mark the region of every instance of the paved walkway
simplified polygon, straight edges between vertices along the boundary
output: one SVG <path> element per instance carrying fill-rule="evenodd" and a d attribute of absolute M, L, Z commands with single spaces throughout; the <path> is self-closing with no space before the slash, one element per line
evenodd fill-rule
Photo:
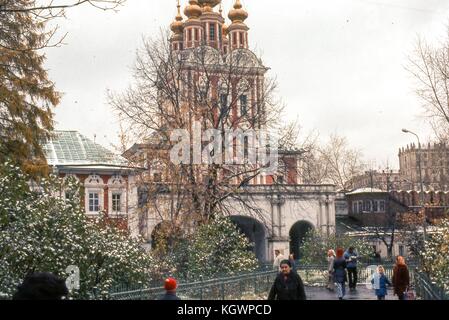
<path fill-rule="evenodd" d="M 346 295 L 343 300 L 377 300 L 377 297 L 375 295 L 374 290 L 368 288 L 364 285 L 359 285 L 356 291 L 350 292 L 348 288 L 346 288 Z M 308 300 L 338 300 L 336 292 L 329 292 L 326 288 L 320 287 L 306 287 L 306 295 Z M 397 300 L 397 296 L 393 296 L 393 290 L 388 290 L 388 295 L 386 296 L 386 300 Z"/>

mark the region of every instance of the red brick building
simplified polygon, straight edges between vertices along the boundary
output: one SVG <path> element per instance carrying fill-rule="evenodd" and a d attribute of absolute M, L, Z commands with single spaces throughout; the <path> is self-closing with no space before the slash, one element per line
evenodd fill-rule
<path fill-rule="evenodd" d="M 75 131 L 55 131 L 52 138 L 44 145 L 47 162 L 52 168 L 53 172 L 57 174 L 62 178 L 74 177 L 81 185 L 82 196 L 82 205 L 85 209 L 87 216 L 92 217 L 98 216 L 103 211 L 108 218 L 121 220 L 122 226 L 127 228 L 128 222 L 128 217 L 136 207 L 133 195 L 133 169 L 128 166 L 126 160 Z"/>

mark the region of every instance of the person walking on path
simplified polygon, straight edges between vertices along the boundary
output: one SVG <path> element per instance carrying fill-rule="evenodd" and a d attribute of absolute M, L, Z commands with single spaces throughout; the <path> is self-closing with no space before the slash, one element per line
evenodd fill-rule
<path fill-rule="evenodd" d="M 394 294 L 398 296 L 399 300 L 404 300 L 406 291 L 407 291 L 410 284 L 410 280 L 409 271 L 404 259 L 402 256 L 398 256 L 396 261 L 396 265 L 394 266 L 393 273 L 392 281 L 394 288 Z"/>
<path fill-rule="evenodd" d="M 289 260 L 284 260 L 280 262 L 281 271 L 276 278 L 273 284 L 268 296 L 268 300 L 306 300 L 305 288 L 303 282 L 301 278 L 297 273 L 292 271 L 291 266 Z"/>
<path fill-rule="evenodd" d="M 338 248 L 336 253 L 336 257 L 334 261 L 333 269 L 334 275 L 334 280 L 337 290 L 338 299 L 343 300 L 343 299 L 345 295 L 345 284 L 347 281 L 347 265 L 346 261 L 344 257 L 344 251 L 342 248 Z"/>
<path fill-rule="evenodd" d="M 351 247 L 345 252 L 344 257 L 347 263 L 347 267 L 349 280 L 349 287 L 350 291 L 352 291 L 356 290 L 357 283 L 358 279 L 357 274 L 357 260 L 358 256 L 356 251 L 355 251 L 353 247 Z"/>
<path fill-rule="evenodd" d="M 294 254 L 292 252 L 289 256 L 289 261 L 291 265 L 291 268 L 293 272 L 297 272 L 297 266 L 296 262 L 294 258 Z"/>
<path fill-rule="evenodd" d="M 275 258 L 273 264 L 273 269 L 278 270 L 280 272 L 281 272 L 280 263 L 285 259 L 280 250 L 275 250 Z"/>
<path fill-rule="evenodd" d="M 385 274 L 385 270 L 384 270 L 383 266 L 378 266 L 377 271 L 373 276 L 371 282 L 373 285 L 374 290 L 375 288 L 375 293 L 379 301 L 380 300 L 385 300 L 385 296 L 387 295 L 387 286 L 391 286 L 392 284 L 391 283 Z"/>
<path fill-rule="evenodd" d="M 177 284 L 176 280 L 173 278 L 170 278 L 166 279 L 164 284 L 164 288 L 166 291 L 166 293 L 165 294 L 161 296 L 159 300 L 181 300 L 176 294 Z"/>
<path fill-rule="evenodd" d="M 331 291 L 334 291 L 335 289 L 334 276 L 334 269 L 335 251 L 331 249 L 329 250 L 328 251 L 328 258 L 327 256 L 328 264 L 328 283 L 326 288 Z"/>

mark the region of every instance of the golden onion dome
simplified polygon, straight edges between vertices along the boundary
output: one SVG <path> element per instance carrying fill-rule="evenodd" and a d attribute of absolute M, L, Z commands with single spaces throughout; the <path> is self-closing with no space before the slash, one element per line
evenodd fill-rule
<path fill-rule="evenodd" d="M 197 19 L 201 16 L 202 12 L 202 8 L 199 5 L 198 0 L 190 0 L 189 3 L 189 5 L 185 8 L 184 13 L 189 19 Z"/>
<path fill-rule="evenodd" d="M 236 1 L 233 8 L 235 8 L 234 9 L 230 11 L 228 16 L 230 20 L 234 23 L 242 23 L 248 18 L 248 14 L 242 7 L 240 0 L 236 0 Z"/>
<path fill-rule="evenodd" d="M 178 13 L 176 17 L 174 22 L 170 25 L 171 30 L 176 34 L 182 34 L 184 26 L 183 21 L 182 14 L 181 16 L 179 1 L 177 6 L 178 10 Z"/>
<path fill-rule="evenodd" d="M 228 34 L 228 26 L 225 24 L 224 23 L 222 27 L 223 35 L 227 36 Z"/>
<path fill-rule="evenodd" d="M 198 0 L 199 3 L 201 7 L 209 8 L 208 9 L 207 11 L 212 11 L 212 9 L 216 6 L 221 3 L 221 0 Z"/>

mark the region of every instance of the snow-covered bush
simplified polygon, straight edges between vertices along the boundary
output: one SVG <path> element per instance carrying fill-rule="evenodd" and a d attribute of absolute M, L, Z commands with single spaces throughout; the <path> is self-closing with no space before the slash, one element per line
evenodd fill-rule
<path fill-rule="evenodd" d="M 209 223 L 200 225 L 189 241 L 188 250 L 188 274 L 190 279 L 207 278 L 211 278 L 223 275 L 237 275 L 244 272 L 254 271 L 257 267 L 257 259 L 254 253 L 250 249 L 250 244 L 248 239 L 240 231 L 236 225 L 227 217 L 217 217 L 210 220 Z"/>
<path fill-rule="evenodd" d="M 427 272 L 431 279 L 436 282 L 437 285 L 445 289 L 445 292 L 449 293 L 449 220 L 443 220 L 440 224 L 436 225 L 434 229 L 435 231 L 429 234 L 426 242 L 424 251 L 420 252 L 420 256 L 422 263 L 422 267 L 425 272 Z"/>
<path fill-rule="evenodd" d="M 64 278 L 68 277 L 66 270 L 68 266 L 77 266 L 80 271 L 80 290 L 71 292 L 71 297 L 84 299 L 106 297 L 110 288 L 119 284 L 130 286 L 149 281 L 149 275 L 155 267 L 150 256 L 143 250 L 139 241 L 130 238 L 126 230 L 121 230 L 111 225 L 103 217 L 93 220 L 87 218 L 81 205 L 80 196 L 80 188 L 76 181 L 68 179 L 65 181 L 53 176 L 34 183 L 15 166 L 5 163 L 0 166 L 0 292 L 3 297 L 10 297 L 28 273 L 37 272 L 52 272 Z M 63 190 L 70 196 L 65 198 Z"/>

